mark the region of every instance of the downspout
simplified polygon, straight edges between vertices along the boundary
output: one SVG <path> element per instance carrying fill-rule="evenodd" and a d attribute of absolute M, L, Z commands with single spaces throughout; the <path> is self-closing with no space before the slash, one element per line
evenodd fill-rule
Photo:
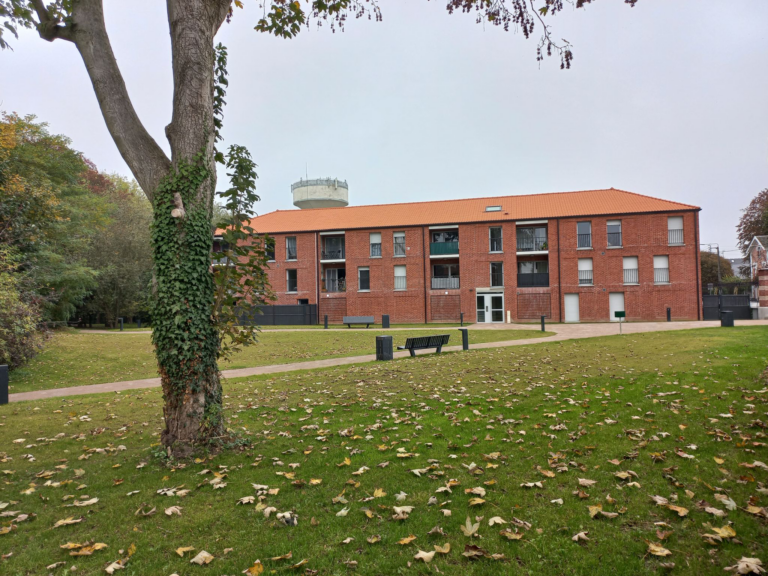
<path fill-rule="evenodd" d="M 699 228 L 698 219 L 698 210 L 694 214 L 695 239 L 694 254 L 696 274 L 696 281 L 697 289 L 696 287 L 697 301 L 697 319 L 701 321 L 702 307 L 702 302 L 703 298 L 701 294 L 702 288 L 700 280 L 700 259 L 699 255 L 700 251 Z"/>
<path fill-rule="evenodd" d="M 316 291 L 317 313 L 317 319 L 318 325 L 320 322 L 320 300 L 319 277 L 318 262 L 319 258 L 318 245 L 318 232 L 315 232 L 315 250 L 316 254 L 315 261 L 315 281 Z"/>
<path fill-rule="evenodd" d="M 424 323 L 427 324 L 427 283 L 428 273 L 426 261 L 425 244 L 425 230 L 422 225 L 422 257 L 423 261 L 424 281 Z"/>
<path fill-rule="evenodd" d="M 557 220 L 557 240 L 558 248 L 557 252 L 558 264 L 558 303 L 559 321 L 563 323 L 562 312 L 562 304 L 563 298 L 561 282 L 561 258 L 560 251 L 561 253 L 560 232 L 560 217 Z"/>

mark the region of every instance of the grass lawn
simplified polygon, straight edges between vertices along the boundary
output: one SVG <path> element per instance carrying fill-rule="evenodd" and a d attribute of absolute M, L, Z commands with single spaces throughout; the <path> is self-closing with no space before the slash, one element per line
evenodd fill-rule
<path fill-rule="evenodd" d="M 168 462 L 155 454 L 163 419 L 161 398 L 157 390 L 12 404 L 0 408 L 0 538 L 0 574 L 97 575 L 115 560 L 129 558 L 119 575 L 238 575 L 259 560 L 268 574 L 374 575 L 391 574 L 528 574 L 567 575 L 723 574 L 742 557 L 768 559 L 768 442 L 767 331 L 759 326 L 617 336 L 458 353 L 225 382 L 227 425 L 251 444 L 188 462 Z M 62 546 L 90 542 L 108 545 L 86 556 L 74 557 Z M 215 558 L 205 568 L 189 562 L 203 549 Z M 451 544 L 427 564 L 413 556 Z M 285 525 L 276 514 L 297 514 L 298 525 Z M 470 538 L 461 529 L 468 517 L 476 534 Z M 53 527 L 70 516 L 72 524 Z M 581 532 L 588 540 L 572 541 Z"/>
<path fill-rule="evenodd" d="M 10 393 L 156 377 L 157 373 L 150 334 L 89 334 L 72 331 L 62 331 L 56 333 L 43 352 L 37 356 L 26 366 L 12 372 Z M 375 336 L 382 332 L 370 330 L 363 333 L 351 330 L 327 332 L 265 332 L 260 335 L 259 344 L 245 349 L 227 362 L 221 363 L 221 370 L 370 354 L 375 353 Z M 470 343 L 476 343 L 541 337 L 553 334 L 529 330 L 470 330 Z M 433 329 L 426 331 L 391 331 L 395 345 L 402 345 L 407 337 L 447 332 Z M 461 345 L 461 333 L 455 329 L 448 329 L 452 345 Z"/>

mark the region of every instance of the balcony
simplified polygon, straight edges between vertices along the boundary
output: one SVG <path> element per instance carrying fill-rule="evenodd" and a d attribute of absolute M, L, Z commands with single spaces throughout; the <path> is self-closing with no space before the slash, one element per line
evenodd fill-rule
<path fill-rule="evenodd" d="M 654 268 L 654 284 L 666 284 L 670 283 L 669 268 Z"/>
<path fill-rule="evenodd" d="M 459 277 L 432 277 L 431 282 L 431 289 L 439 290 L 454 289 L 460 289 L 460 281 Z M 398 279 L 396 277 L 396 282 Z"/>
<path fill-rule="evenodd" d="M 577 234 L 577 248 L 592 248 L 592 236 L 590 232 L 586 234 Z"/>
<path fill-rule="evenodd" d="M 382 253 L 381 252 L 381 243 L 371 243 L 370 246 L 370 257 L 381 257 Z"/>
<path fill-rule="evenodd" d="M 622 247 L 622 232 L 608 232 L 607 235 L 607 247 Z"/>
<path fill-rule="evenodd" d="M 579 285 L 593 285 L 593 270 L 579 270 L 578 275 Z"/>
<path fill-rule="evenodd" d="M 684 236 L 683 229 L 669 229 L 668 232 L 668 245 L 684 245 Z"/>
<path fill-rule="evenodd" d="M 517 237 L 517 252 L 533 252 L 548 251 L 548 243 L 546 238 L 538 237 L 530 238 L 532 237 Z"/>
<path fill-rule="evenodd" d="M 339 279 L 326 279 L 322 281 L 322 287 L 321 285 L 322 292 L 338 293 L 339 292 L 346 292 L 346 281 L 344 277 Z"/>
<path fill-rule="evenodd" d="M 458 241 L 451 241 L 447 242 L 430 242 L 430 255 L 434 256 L 459 255 L 459 245 Z"/>
<path fill-rule="evenodd" d="M 624 284 L 639 284 L 639 273 L 638 269 L 623 269 L 623 280 Z"/>
<path fill-rule="evenodd" d="M 326 249 L 321 252 L 321 260 L 345 260 L 345 249 L 343 248 Z"/>
<path fill-rule="evenodd" d="M 534 287 L 549 287 L 549 273 L 518 273 L 517 278 L 517 283 L 519 288 Z"/>

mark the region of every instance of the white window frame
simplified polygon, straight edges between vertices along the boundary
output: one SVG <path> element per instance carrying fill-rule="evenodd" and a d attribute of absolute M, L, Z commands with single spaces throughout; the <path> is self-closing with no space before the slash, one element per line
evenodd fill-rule
<path fill-rule="evenodd" d="M 578 272 L 584 272 L 588 271 L 592 273 L 591 276 L 591 282 L 587 284 L 586 283 L 582 283 L 580 277 L 578 284 L 581 286 L 594 286 L 593 258 L 579 258 L 577 264 Z"/>
<path fill-rule="evenodd" d="M 290 268 L 292 269 L 286 269 L 286 293 L 289 294 L 297 294 L 298 292 L 298 270 L 296 269 Z M 296 290 L 289 290 L 289 274 L 290 272 L 294 272 L 296 276 Z"/>
<path fill-rule="evenodd" d="M 489 253 L 493 254 L 498 253 L 503 253 L 503 226 L 489 226 Z M 491 250 L 492 234 L 492 230 L 497 229 L 500 231 L 500 235 L 499 239 L 501 246 L 501 250 Z"/>
<path fill-rule="evenodd" d="M 371 280 L 370 275 L 370 267 L 364 266 L 366 267 L 358 267 L 358 292 L 370 292 L 370 284 Z M 362 289 L 361 287 L 361 271 L 368 271 L 368 289 Z"/>
<path fill-rule="evenodd" d="M 405 231 L 397 231 L 393 233 L 393 257 L 405 257 L 407 250 L 405 236 Z M 403 247 L 403 254 L 395 254 L 395 247 L 398 243 L 396 239 L 401 238 L 403 239 L 402 243 Z"/>
<path fill-rule="evenodd" d="M 670 216 L 667 218 L 668 222 L 668 245 L 673 246 L 677 246 L 684 245 L 684 220 L 683 216 Z M 673 242 L 669 241 L 670 237 L 670 233 L 679 230 L 682 234 L 681 242 Z"/>
<path fill-rule="evenodd" d="M 369 233 L 369 258 L 381 258 L 382 256 L 381 251 L 382 247 L 382 243 L 381 232 L 375 233 Z M 377 256 L 372 255 L 371 251 L 374 244 L 379 244 L 379 255 Z M 378 237 L 378 241 L 374 241 L 376 237 Z"/>
<path fill-rule="evenodd" d="M 623 275 L 623 285 L 639 285 L 639 260 L 638 256 L 623 256 L 623 270 L 622 268 Z M 636 270 L 638 274 L 637 282 L 627 282 L 625 272 L 629 270 Z M 628 261 L 634 264 L 634 267 L 627 267 Z"/>
<path fill-rule="evenodd" d="M 671 283 L 671 272 L 669 262 L 669 255 L 653 255 L 654 279 L 654 285 L 666 285 Z M 657 281 L 656 270 L 661 270 L 666 268 L 667 272 L 667 281 Z M 659 264 L 666 264 L 666 267 L 662 266 L 659 266 Z"/>
<path fill-rule="evenodd" d="M 286 261 L 292 262 L 293 261 L 297 261 L 298 251 L 297 240 L 297 236 L 287 236 L 285 241 L 286 257 Z M 296 257 L 294 258 L 289 258 L 288 249 L 288 243 L 291 238 L 294 242 L 295 253 Z"/>
<path fill-rule="evenodd" d="M 403 291 L 407 290 L 407 269 L 405 265 L 394 265 L 394 272 L 395 284 L 397 284 L 397 278 L 401 277 L 405 279 L 405 286 L 400 288 L 395 287 L 395 291 Z"/>

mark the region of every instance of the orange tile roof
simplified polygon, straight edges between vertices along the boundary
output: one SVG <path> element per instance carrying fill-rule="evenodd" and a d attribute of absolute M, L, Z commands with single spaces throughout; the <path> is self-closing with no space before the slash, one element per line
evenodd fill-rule
<path fill-rule="evenodd" d="M 329 208 L 280 210 L 265 214 L 253 219 L 251 225 L 257 233 L 311 232 L 319 231 L 457 224 L 479 222 L 543 219 L 548 218 L 696 210 L 700 207 L 651 197 L 612 188 L 612 189 L 436 201 Z M 501 212 L 485 212 L 486 206 L 502 206 Z"/>

